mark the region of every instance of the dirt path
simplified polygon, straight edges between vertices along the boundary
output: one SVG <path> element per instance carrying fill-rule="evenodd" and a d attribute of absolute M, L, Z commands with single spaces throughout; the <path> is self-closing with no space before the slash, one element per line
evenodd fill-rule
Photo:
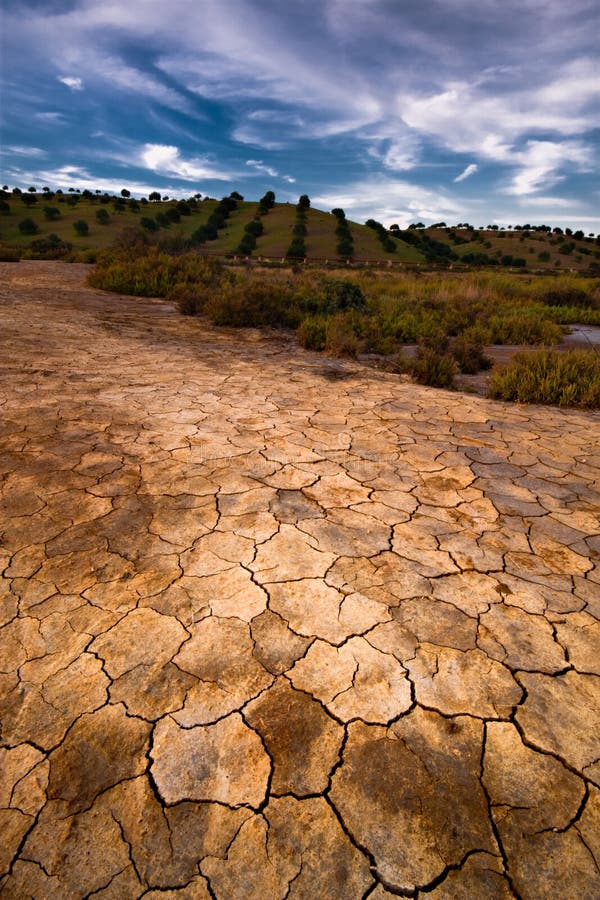
<path fill-rule="evenodd" d="M 86 266 L 26 262 L 0 265 L 2 325 L 1 460 L 0 806 L 2 897 L 128 897 L 243 898 L 402 896 L 563 898 L 600 896 L 600 415 L 513 406 L 414 386 L 351 363 L 330 362 L 284 341 L 270 342 L 254 332 L 232 333 L 179 317 L 162 301 L 114 297 L 85 287 Z"/>

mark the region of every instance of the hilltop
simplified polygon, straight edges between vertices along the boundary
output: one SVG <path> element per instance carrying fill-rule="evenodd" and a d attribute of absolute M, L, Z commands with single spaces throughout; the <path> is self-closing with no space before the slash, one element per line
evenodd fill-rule
<path fill-rule="evenodd" d="M 221 201 L 197 194 L 185 200 L 168 199 L 156 193 L 141 199 L 91 191 L 51 191 L 45 188 L 41 191 L 0 191 L 0 253 L 31 258 L 66 258 L 75 261 L 94 261 L 96 252 L 116 242 L 125 229 L 140 228 L 174 250 L 190 244 L 206 254 L 279 260 L 287 256 L 325 264 L 350 261 L 409 266 L 450 265 L 454 268 L 488 266 L 545 272 L 570 271 L 595 275 L 600 269 L 600 238 L 579 231 L 526 224 L 504 229 L 494 226 L 478 228 L 464 222 L 453 226 L 441 222 L 427 228 L 418 222 L 403 230 L 393 223 L 388 227 L 369 218 L 365 224 L 347 220 L 342 210 L 324 211 L 305 204 L 277 203 L 271 191 L 259 201 L 245 201 L 236 191 Z"/>

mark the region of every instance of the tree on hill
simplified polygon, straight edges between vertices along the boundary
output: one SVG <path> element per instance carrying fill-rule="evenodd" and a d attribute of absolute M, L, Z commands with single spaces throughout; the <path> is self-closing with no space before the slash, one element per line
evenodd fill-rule
<path fill-rule="evenodd" d="M 305 210 L 309 208 L 311 204 L 308 195 L 304 194 L 299 197 L 298 204 L 297 204 L 299 208 Z"/>

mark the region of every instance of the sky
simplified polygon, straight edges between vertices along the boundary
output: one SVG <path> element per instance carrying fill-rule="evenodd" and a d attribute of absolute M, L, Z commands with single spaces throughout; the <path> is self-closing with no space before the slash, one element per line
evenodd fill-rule
<path fill-rule="evenodd" d="M 387 225 L 412 223 L 551 224 L 600 233 L 600 183 L 598 177 L 600 125 L 600 3 L 594 0 L 234 0 L 2 0 L 1 88 L 0 93 L 1 183 L 19 187 L 130 190 L 135 197 L 157 190 L 173 198 L 200 194 L 218 198 L 236 190 L 252 200 L 273 189 L 279 202 L 294 202 L 305 192 L 317 208 L 343 207 L 350 219 L 361 222 L 370 216 Z"/>

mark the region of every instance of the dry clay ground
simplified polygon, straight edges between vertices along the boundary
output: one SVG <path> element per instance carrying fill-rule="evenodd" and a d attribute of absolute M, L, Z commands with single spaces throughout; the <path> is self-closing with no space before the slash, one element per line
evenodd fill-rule
<path fill-rule="evenodd" d="M 403 384 L 397 377 L 316 356 L 253 332 L 222 332 L 176 315 L 165 302 L 112 296 L 85 288 L 86 267 L 23 262 L 2 267 L 2 577 L 0 806 L 2 897 L 11 897 L 347 898 L 405 896 L 441 898 L 598 898 L 600 889 L 600 415 L 520 407 Z"/>

